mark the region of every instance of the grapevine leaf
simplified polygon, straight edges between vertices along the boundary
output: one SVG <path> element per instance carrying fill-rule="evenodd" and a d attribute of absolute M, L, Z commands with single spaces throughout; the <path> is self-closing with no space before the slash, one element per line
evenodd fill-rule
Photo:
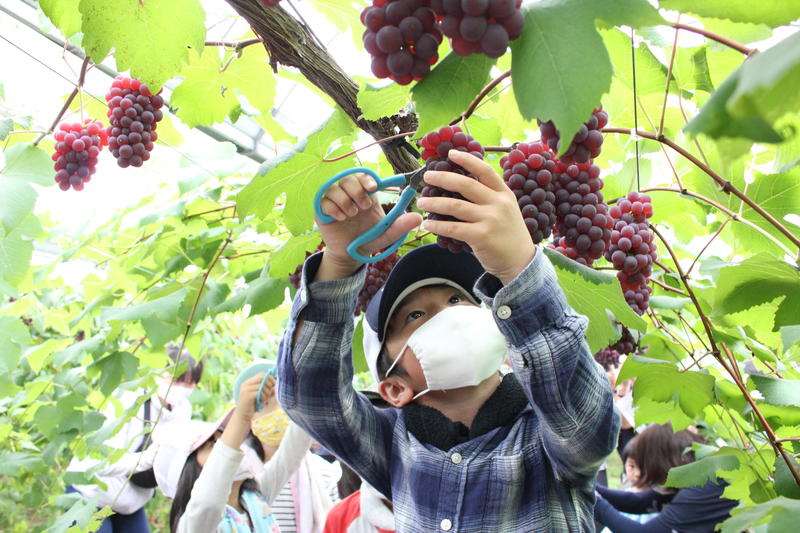
<path fill-rule="evenodd" d="M 81 30 L 81 15 L 78 8 L 79 0 L 39 0 L 38 4 L 44 13 L 57 28 L 59 28 L 64 36 L 68 38 Z"/>
<path fill-rule="evenodd" d="M 313 198 L 319 186 L 332 175 L 353 165 L 352 157 L 333 162 L 323 162 L 326 156 L 338 153 L 329 151 L 333 144 L 340 151 L 352 142 L 355 131 L 355 124 L 340 110 L 336 110 L 328 120 L 305 140 L 298 144 L 294 150 L 274 160 L 267 161 L 259 170 L 259 174 L 240 192 L 237 198 L 238 211 L 242 217 L 251 214 L 263 219 L 275 208 L 275 200 L 282 194 L 286 193 L 286 203 L 283 215 L 286 226 L 295 236 L 311 229 L 313 225 Z"/>
<path fill-rule="evenodd" d="M 796 88 L 800 82 L 800 34 L 794 34 L 772 47 L 755 55 L 729 76 L 684 129 L 691 134 L 703 133 L 715 139 L 722 137 L 746 138 L 758 142 L 778 143 L 783 139 L 773 128 L 773 123 L 783 115 L 800 109 L 800 101 L 796 96 Z"/>
<path fill-rule="evenodd" d="M 166 321 L 173 321 L 177 319 L 178 313 L 186 295 L 187 289 L 180 289 L 167 296 L 161 297 L 142 304 L 120 308 L 105 308 L 102 313 L 103 318 L 107 321 L 131 321 L 140 320 L 153 317 Z"/>
<path fill-rule="evenodd" d="M 643 319 L 634 313 L 625 301 L 618 281 L 615 276 L 607 272 L 595 270 L 572 261 L 555 251 L 543 247 L 538 253 L 542 250 L 547 254 L 554 266 L 559 279 L 559 283 L 564 290 L 569 303 L 577 312 L 586 316 L 589 320 L 586 338 L 592 352 L 596 352 L 618 340 L 618 333 L 607 313 L 612 313 L 615 319 L 631 328 L 644 332 L 648 328 Z"/>
<path fill-rule="evenodd" d="M 683 90 L 712 92 L 714 88 L 710 75 L 710 71 L 708 63 L 707 46 L 702 46 L 691 48 L 677 48 L 672 73 L 676 80 L 678 86 Z M 637 63 L 637 73 L 639 68 Z"/>
<path fill-rule="evenodd" d="M 120 383 L 133 379 L 136 375 L 138 367 L 138 359 L 132 354 L 125 352 L 115 352 L 94 362 L 87 367 L 87 372 L 90 376 L 93 374 L 99 374 L 99 379 L 97 384 L 101 392 L 106 396 L 110 395 L 117 387 Z"/>
<path fill-rule="evenodd" d="M 786 24 L 800 17 L 800 5 L 794 0 L 772 0 L 767 7 L 760 9 L 756 8 L 751 0 L 705 0 L 701 2 L 694 0 L 660 0 L 659 5 L 665 9 L 676 10 L 704 17 L 724 18 L 732 21 L 746 23 L 765 24 L 774 27 Z"/>
<path fill-rule="evenodd" d="M 786 406 L 795 406 L 800 407 L 800 380 L 793 380 L 773 378 L 764 376 L 752 375 L 751 378 L 766 401 L 772 404 Z"/>
<path fill-rule="evenodd" d="M 187 126 L 209 125 L 223 121 L 227 115 L 238 103 L 235 93 L 223 82 L 222 62 L 217 49 L 208 46 L 199 57 L 193 53 L 188 65 L 183 68 L 180 73 L 184 80 L 175 89 L 170 98 L 170 105 L 177 108 L 176 114 Z"/>
<path fill-rule="evenodd" d="M 22 472 L 30 471 L 33 466 L 42 462 L 42 457 L 38 455 L 21 452 L 13 452 L 4 450 L 0 452 L 0 476 L 5 476 L 14 477 L 18 475 Z"/>
<path fill-rule="evenodd" d="M 341 1 L 333 2 L 329 0 L 310 0 L 310 2 L 318 12 L 322 14 L 335 26 L 338 31 L 348 34 L 352 37 L 353 42 L 358 48 L 363 46 L 361 36 L 364 30 L 364 26 L 361 22 L 359 8 L 354 8 L 353 2 Z"/>
<path fill-rule="evenodd" d="M 383 117 L 391 117 L 407 104 L 409 97 L 407 88 L 396 83 L 392 83 L 383 87 L 379 87 L 369 84 L 363 84 L 357 95 L 357 103 L 365 119 L 370 120 L 377 120 Z"/>
<path fill-rule="evenodd" d="M 30 144 L 17 144 L 4 152 L 5 164 L 0 173 L 3 178 L 11 178 L 23 180 L 46 186 L 53 183 L 53 178 L 52 161 L 45 151 L 37 147 Z"/>
<path fill-rule="evenodd" d="M 642 42 L 635 49 L 637 79 L 636 80 L 637 95 L 643 95 L 656 93 L 663 94 L 666 83 L 666 67 L 659 62 L 646 43 Z M 630 35 L 618 29 L 603 30 L 600 32 L 612 62 L 615 78 L 632 90 L 633 84 Z"/>
<path fill-rule="evenodd" d="M 717 472 L 721 470 L 726 471 L 738 469 L 740 464 L 738 457 L 733 454 L 719 454 L 707 456 L 685 465 L 671 468 L 668 474 L 665 486 L 681 488 L 705 485 L 709 480 L 714 481 L 717 479 Z"/>
<path fill-rule="evenodd" d="M 0 119 L 0 141 L 5 139 L 8 135 L 14 128 L 14 123 L 13 119 L 7 118 L 4 119 Z"/>
<path fill-rule="evenodd" d="M 82 16 L 83 46 L 88 54 L 98 63 L 114 48 L 117 71 L 130 70 L 133 76 L 140 78 L 154 91 L 160 89 L 164 82 L 179 72 L 183 64 L 187 62 L 190 48 L 199 51 L 203 49 L 205 40 L 205 14 L 199 0 L 150 0 L 143 2 L 136 0 L 115 0 L 112 10 L 106 0 L 80 0 L 79 10 Z"/>
<path fill-rule="evenodd" d="M 686 415 L 679 407 L 672 402 L 662 402 L 653 400 L 647 396 L 643 396 L 641 392 L 634 391 L 635 419 L 637 425 L 652 423 L 661 424 L 670 423 L 675 431 L 685 429 L 694 423 L 694 420 Z"/>
<path fill-rule="evenodd" d="M 366 360 L 366 356 L 364 352 L 363 343 L 363 319 L 361 320 L 357 320 L 354 330 L 352 345 L 352 359 L 354 371 L 355 374 L 369 371 L 369 367 Z"/>
<path fill-rule="evenodd" d="M 33 244 L 23 236 L 23 232 L 21 228 L 16 228 L 10 232 L 6 232 L 4 228 L 0 227 L 0 291 L 8 293 L 13 291 L 3 286 L 5 284 L 15 285 L 23 279 L 28 270 L 33 250 Z"/>
<path fill-rule="evenodd" d="M 775 316 L 773 331 L 778 331 L 781 326 L 797 324 L 797 309 L 800 309 L 800 271 L 767 253 L 760 253 L 749 258 L 734 266 L 721 268 L 716 288 L 713 293 L 713 308 L 715 316 L 722 316 L 727 313 L 734 313 L 786 296 L 778 306 Z"/>
<path fill-rule="evenodd" d="M 243 49 L 240 57 L 233 60 L 226 71 L 229 86 L 233 87 L 245 97 L 250 104 L 265 114 L 269 114 L 273 106 L 276 92 L 276 82 L 270 66 L 266 49 L 262 46 L 250 46 Z"/>
<path fill-rule="evenodd" d="M 797 524 L 797 516 L 800 516 L 800 501 L 780 496 L 767 502 L 758 504 L 751 507 L 740 507 L 733 510 L 729 519 L 722 523 L 721 533 L 739 533 L 760 524 L 767 524 L 766 533 L 784 533 L 794 530 Z"/>
<path fill-rule="evenodd" d="M 419 120 L 418 137 L 447 124 L 465 110 L 474 98 L 488 82 L 490 70 L 495 60 L 482 54 L 475 54 L 464 57 L 451 52 L 421 81 L 411 90 Z"/>
<path fill-rule="evenodd" d="M 691 371 L 682 371 L 674 365 L 660 360 L 638 356 L 633 356 L 625 361 L 621 370 L 618 380 L 622 381 L 635 377 L 637 378 L 637 387 L 634 396 L 634 404 L 641 397 L 647 397 L 653 400 L 663 402 L 671 402 L 679 406 L 688 417 L 696 417 L 714 398 L 714 377 L 705 372 Z"/>
<path fill-rule="evenodd" d="M 33 342 L 30 337 L 28 329 L 19 317 L 5 316 L 0 316 L 0 371 L 9 374 L 14 370 L 19 362 L 23 348 Z"/>
<path fill-rule="evenodd" d="M 781 338 L 784 352 L 786 351 L 800 341 L 800 325 L 795 325 L 791 326 L 785 326 L 780 329 Z"/>
<path fill-rule="evenodd" d="M 246 288 L 238 292 L 231 298 L 215 307 L 212 312 L 216 313 L 237 311 L 246 305 L 250 305 L 250 309 L 247 316 L 252 316 L 260 314 L 275 308 L 283 302 L 286 288 L 288 287 L 288 280 L 284 279 L 276 279 L 263 275 L 249 283 Z"/>
<path fill-rule="evenodd" d="M 272 254 L 269 266 L 269 275 L 275 278 L 285 278 L 295 271 L 297 267 L 304 263 L 306 256 L 306 252 L 312 252 L 321 243 L 321 235 L 317 232 L 312 232 L 303 235 L 293 236 L 282 246 Z"/>
<path fill-rule="evenodd" d="M 800 488 L 791 473 L 787 464 L 782 456 L 778 455 L 775 461 L 775 490 L 779 495 L 797 500 L 800 500 Z M 797 461 L 790 455 L 788 456 L 793 464 L 795 471 L 800 471 L 800 466 Z"/>
<path fill-rule="evenodd" d="M 627 25 L 635 27 L 660 24 L 663 20 L 655 9 L 646 0 L 609 0 L 602 2 L 587 0 L 553 0 L 527 3 L 524 7 L 525 25 L 522 35 L 511 43 L 512 55 L 512 84 L 520 112 L 527 119 L 552 120 L 565 139 L 570 139 L 601 101 L 601 97 L 610 89 L 613 69 L 607 50 L 596 28 L 596 21 L 600 20 L 609 25 Z M 564 25 L 563 20 L 570 20 L 570 24 Z"/>

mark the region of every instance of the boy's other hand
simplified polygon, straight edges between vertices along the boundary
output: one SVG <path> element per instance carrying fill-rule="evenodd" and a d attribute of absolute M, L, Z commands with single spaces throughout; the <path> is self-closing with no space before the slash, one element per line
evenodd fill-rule
<path fill-rule="evenodd" d="M 368 193 L 376 189 L 377 185 L 371 176 L 364 174 L 356 174 L 344 177 L 328 189 L 321 203 L 322 211 L 336 220 L 328 224 L 317 222 L 325 244 L 322 262 L 316 276 L 317 281 L 343 278 L 352 275 L 361 265 L 347 254 L 347 246 L 356 238 L 379 222 L 385 215 L 375 196 Z M 417 213 L 405 213 L 398 218 L 386 232 L 363 248 L 360 252 L 364 255 L 386 248 L 407 232 L 419 226 L 422 217 Z"/>
<path fill-rule="evenodd" d="M 455 217 L 459 221 L 440 221 L 426 220 L 422 226 L 433 233 L 467 242 L 486 271 L 497 277 L 504 285 L 511 281 L 524 269 L 534 256 L 535 248 L 520 212 L 516 197 L 489 164 L 468 153 L 452 150 L 447 154 L 451 161 L 465 169 L 478 178 L 477 181 L 452 172 L 427 171 L 424 178 L 426 183 L 461 194 L 465 199 L 438 197 L 419 198 L 417 205 L 427 211 Z"/>

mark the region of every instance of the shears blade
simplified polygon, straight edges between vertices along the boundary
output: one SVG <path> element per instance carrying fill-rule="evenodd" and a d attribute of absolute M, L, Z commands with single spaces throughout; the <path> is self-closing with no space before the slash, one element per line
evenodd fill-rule
<path fill-rule="evenodd" d="M 407 182 L 407 186 L 413 189 L 418 193 L 421 193 L 425 185 L 424 179 L 425 167 L 421 167 L 413 171 L 406 173 L 405 174 Z"/>

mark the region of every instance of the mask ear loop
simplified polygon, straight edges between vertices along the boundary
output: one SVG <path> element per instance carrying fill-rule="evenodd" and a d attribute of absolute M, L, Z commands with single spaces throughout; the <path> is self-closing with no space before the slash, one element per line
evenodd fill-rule
<path fill-rule="evenodd" d="M 408 346 L 408 343 L 406 343 L 401 350 L 399 354 L 392 363 L 389 368 L 386 372 L 383 379 L 388 379 L 389 375 L 391 372 L 399 362 L 402 357 L 404 354 Z"/>

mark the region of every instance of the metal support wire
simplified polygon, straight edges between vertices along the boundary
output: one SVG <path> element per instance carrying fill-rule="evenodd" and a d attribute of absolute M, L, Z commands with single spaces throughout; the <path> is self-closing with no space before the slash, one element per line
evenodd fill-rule
<path fill-rule="evenodd" d="M 635 52 L 634 30 L 631 26 L 631 47 L 632 69 L 633 100 L 634 122 L 634 130 L 633 135 L 635 147 L 635 163 L 636 173 L 637 191 L 641 191 L 640 176 L 640 160 L 639 147 L 638 124 L 638 99 L 636 81 Z"/>

